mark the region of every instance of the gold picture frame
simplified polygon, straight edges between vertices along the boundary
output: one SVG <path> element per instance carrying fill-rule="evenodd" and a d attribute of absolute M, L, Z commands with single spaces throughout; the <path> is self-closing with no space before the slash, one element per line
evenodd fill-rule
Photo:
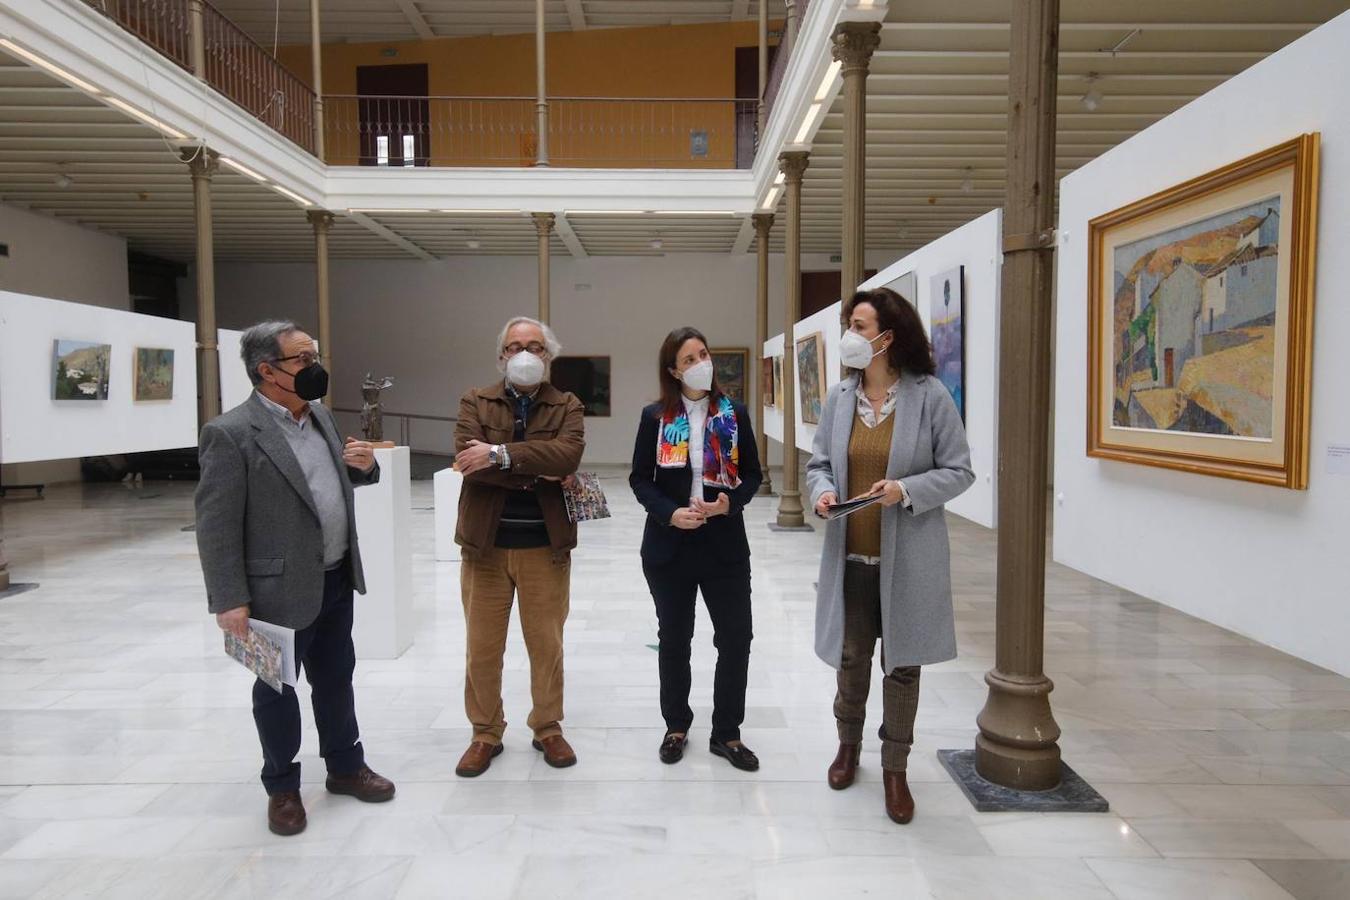
<path fill-rule="evenodd" d="M 1087 456 L 1303 490 L 1308 482 L 1312 334 L 1320 135 L 1311 132 L 1093 219 L 1089 223 L 1087 422 Z"/>
<path fill-rule="evenodd" d="M 709 348 L 719 388 L 734 401 L 749 406 L 751 394 L 750 348 Z"/>

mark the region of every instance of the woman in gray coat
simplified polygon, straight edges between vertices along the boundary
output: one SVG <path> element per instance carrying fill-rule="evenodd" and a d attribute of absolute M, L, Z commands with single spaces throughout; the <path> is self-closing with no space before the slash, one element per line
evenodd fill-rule
<path fill-rule="evenodd" d="M 916 310 L 896 293 L 885 288 L 857 293 L 845 306 L 841 359 L 852 375 L 828 392 L 807 470 L 810 496 L 817 515 L 826 518 L 840 497 L 881 496 L 880 502 L 828 522 L 820 570 L 816 619 L 816 653 L 838 671 L 834 709 L 841 746 L 828 771 L 828 784 L 838 790 L 852 785 L 857 770 L 875 642 L 882 641 L 883 699 L 882 760 L 886 810 L 891 819 L 903 825 L 912 819 L 915 805 L 905 777 L 918 701 L 920 667 L 956 657 L 948 536 L 943 505 L 963 492 L 974 480 L 964 428 L 951 394 L 934 375 L 933 354 Z"/>

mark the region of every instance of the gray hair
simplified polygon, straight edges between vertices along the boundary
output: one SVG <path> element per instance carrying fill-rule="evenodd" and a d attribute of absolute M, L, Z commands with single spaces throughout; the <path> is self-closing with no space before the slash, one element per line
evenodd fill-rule
<path fill-rule="evenodd" d="M 284 355 L 281 345 L 281 340 L 291 333 L 303 330 L 295 323 L 288 320 L 266 321 L 255 324 L 243 332 L 240 342 L 240 354 L 251 382 L 255 387 L 263 381 L 257 370 L 260 364 L 274 361 Z"/>
<path fill-rule="evenodd" d="M 543 332 L 547 355 L 549 362 L 561 355 L 563 348 L 550 326 L 534 318 L 519 316 L 509 320 L 500 332 L 497 342 L 498 369 L 505 371 L 505 365 L 501 358 L 501 350 L 505 345 L 507 336 L 513 327 L 523 324 L 537 327 Z"/>

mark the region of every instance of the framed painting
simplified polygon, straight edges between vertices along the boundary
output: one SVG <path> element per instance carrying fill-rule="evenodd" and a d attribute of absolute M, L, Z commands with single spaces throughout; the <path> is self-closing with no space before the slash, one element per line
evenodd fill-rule
<path fill-rule="evenodd" d="M 134 401 L 159 401 L 173 399 L 174 349 L 136 348 L 134 363 Z"/>
<path fill-rule="evenodd" d="M 930 286 L 930 302 L 932 319 L 931 332 L 932 347 L 937 376 L 952 397 L 964 423 L 965 419 L 964 396 L 964 316 L 963 266 L 958 266 L 931 278 Z"/>
<path fill-rule="evenodd" d="M 820 331 L 796 340 L 797 389 L 802 417 L 804 424 L 819 424 L 826 387 L 825 349 L 823 336 Z"/>
<path fill-rule="evenodd" d="M 917 308 L 917 296 L 918 280 L 916 272 L 911 271 L 904 274 L 885 286 L 897 293 L 911 304 Z"/>
<path fill-rule="evenodd" d="M 749 395 L 748 384 L 750 361 L 750 350 L 745 348 L 710 349 L 717 383 L 724 393 L 738 403 L 747 404 Z"/>
<path fill-rule="evenodd" d="M 54 342 L 53 359 L 53 399 L 60 401 L 95 401 L 108 399 L 111 352 L 111 345 L 58 339 Z"/>
<path fill-rule="evenodd" d="M 1307 134 L 1096 218 L 1089 223 L 1089 282 L 1088 455 L 1305 490 L 1308 476 L 1312 322 L 1319 135 Z"/>
<path fill-rule="evenodd" d="M 611 358 L 607 356 L 562 356 L 552 361 L 550 381 L 559 390 L 573 393 L 580 399 L 584 407 L 584 415 L 588 417 L 607 417 L 611 415 Z"/>
<path fill-rule="evenodd" d="M 764 356 L 761 360 L 761 384 L 760 395 L 762 406 L 770 408 L 775 407 L 775 371 L 774 358 Z"/>
<path fill-rule="evenodd" d="M 783 366 L 784 358 L 781 354 L 772 358 L 773 366 L 774 390 L 773 396 L 774 400 L 773 406 L 781 409 L 784 405 L 784 373 Z"/>

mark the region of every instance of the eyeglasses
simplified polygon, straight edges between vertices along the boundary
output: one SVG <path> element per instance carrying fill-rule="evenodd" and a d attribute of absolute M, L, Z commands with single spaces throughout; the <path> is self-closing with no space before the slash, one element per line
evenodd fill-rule
<path fill-rule="evenodd" d="M 547 351 L 546 345 L 536 342 L 531 342 L 527 344 L 522 344 L 518 342 L 514 342 L 505 346 L 502 351 L 503 355 L 508 357 L 516 355 L 523 351 L 528 352 L 536 356 L 543 356 Z"/>
<path fill-rule="evenodd" d="M 317 353 L 307 351 L 302 353 L 275 359 L 273 362 L 285 362 L 295 360 L 299 361 L 302 367 L 308 367 L 316 363 L 322 363 L 323 357 Z"/>

